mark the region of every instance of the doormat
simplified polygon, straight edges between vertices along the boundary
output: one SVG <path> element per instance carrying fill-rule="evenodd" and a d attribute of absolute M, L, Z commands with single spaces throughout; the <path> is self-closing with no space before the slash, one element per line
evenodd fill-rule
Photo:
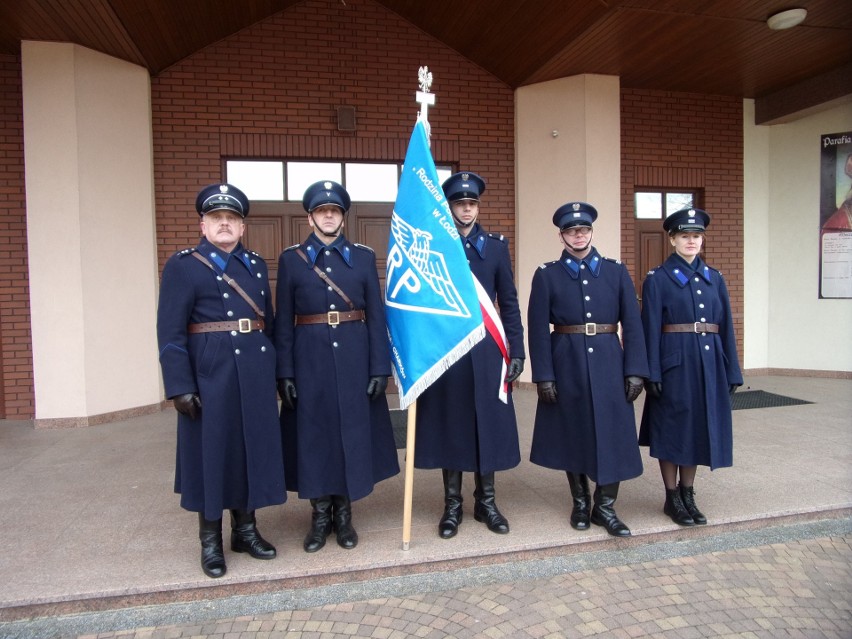
<path fill-rule="evenodd" d="M 390 412 L 394 438 L 397 450 L 406 448 L 407 430 L 407 410 L 391 409 Z"/>
<path fill-rule="evenodd" d="M 732 410 L 738 410 L 764 408 L 806 404 L 812 404 L 813 402 L 798 399 L 775 394 L 759 390 L 736 392 L 733 397 Z"/>

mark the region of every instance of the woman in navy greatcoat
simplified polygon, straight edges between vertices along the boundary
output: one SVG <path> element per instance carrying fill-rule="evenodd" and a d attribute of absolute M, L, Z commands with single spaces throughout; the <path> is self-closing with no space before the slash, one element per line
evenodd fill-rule
<path fill-rule="evenodd" d="M 373 249 L 349 242 L 342 233 L 346 211 L 350 208 L 350 196 L 340 184 L 324 180 L 308 187 L 302 200 L 313 232 L 303 243 L 286 249 L 279 258 L 276 297 L 277 311 L 276 336 L 278 389 L 283 403 L 280 419 L 283 439 L 287 487 L 312 503 L 312 526 L 304 541 L 305 552 L 315 552 L 324 546 L 327 536 L 335 529 L 338 544 L 347 550 L 355 547 L 359 539 L 352 523 L 352 502 L 371 493 L 376 483 L 400 472 L 385 390 L 391 366 L 383 302 Z"/>
<path fill-rule="evenodd" d="M 472 272 L 492 301 L 496 300 L 508 344 L 509 366 L 504 370 L 504 357 L 496 342 L 488 334 L 421 394 L 417 402 L 417 421 L 414 465 L 418 468 L 442 469 L 445 507 L 439 525 L 439 537 L 452 538 L 462 521 L 462 472 L 474 473 L 474 518 L 484 523 L 493 533 L 504 534 L 509 532 L 509 523 L 495 504 L 495 471 L 510 469 L 520 464 L 520 453 L 516 419 L 510 384 L 522 373 L 525 354 L 521 319 L 508 244 L 503 236 L 487 233 L 477 222 L 480 197 L 485 189 L 484 179 L 472 172 L 461 172 L 451 176 L 442 184 Z M 507 403 L 502 402 L 497 391 L 504 382 L 508 384 Z"/>
<path fill-rule="evenodd" d="M 658 268 L 649 272 L 643 284 L 642 317 L 648 351 L 650 374 L 640 432 L 640 445 L 650 446 L 650 455 L 658 459 L 666 492 L 664 511 L 678 525 L 706 524 L 706 518 L 695 504 L 693 487 L 698 464 L 714 468 L 732 466 L 732 395 L 744 381 L 739 366 L 728 291 L 721 273 L 704 263 L 700 256 L 710 215 L 699 209 L 684 209 L 669 216 L 663 223 L 675 252 Z"/>
<path fill-rule="evenodd" d="M 196 202 L 204 237 L 197 247 L 178 252 L 167 261 L 162 274 L 157 321 L 159 349 L 166 397 L 174 400 L 178 415 L 175 491 L 181 495 L 181 507 L 199 514 L 199 534 L 202 546 L 201 563 L 205 574 L 216 579 L 227 572 L 222 543 L 222 511 L 231 509 L 231 549 L 259 559 L 272 559 L 276 549 L 257 533 L 254 510 L 258 508 L 282 503 L 286 500 L 275 382 L 275 351 L 271 338 L 273 330 L 273 309 L 266 262 L 257 254 L 244 248 L 240 242 L 250 204 L 243 192 L 229 184 L 213 184 L 199 191 Z M 247 296 L 248 301 L 229 283 L 230 279 Z"/>
<path fill-rule="evenodd" d="M 626 268 L 621 262 L 601 256 L 592 245 L 593 223 L 597 217 L 597 210 L 585 202 L 571 202 L 560 207 L 553 216 L 564 250 L 559 260 L 542 265 L 533 276 L 528 315 L 528 332 L 533 381 L 538 385 L 538 398 L 530 460 L 537 465 L 566 471 L 573 501 L 570 523 L 575 529 L 584 530 L 592 523 L 605 527 L 609 535 L 630 536 L 630 530 L 613 511 L 620 482 L 639 476 L 643 470 L 637 439 L 633 402 L 639 395 L 648 370 L 636 291 Z M 588 477 L 596 483 L 593 509 L 589 492 Z"/>

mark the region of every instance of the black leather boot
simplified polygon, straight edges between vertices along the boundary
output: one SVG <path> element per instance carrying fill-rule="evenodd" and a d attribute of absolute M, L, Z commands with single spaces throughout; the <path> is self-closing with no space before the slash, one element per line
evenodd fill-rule
<path fill-rule="evenodd" d="M 614 503 L 616 502 L 619 488 L 619 482 L 606 485 L 597 485 L 594 494 L 594 505 L 592 509 L 590 520 L 594 524 L 605 527 L 608 533 L 613 536 L 620 537 L 624 537 L 632 535 L 629 528 L 620 520 L 614 510 Z"/>
<path fill-rule="evenodd" d="M 695 522 L 683 503 L 680 490 L 677 488 L 670 490 L 666 488 L 666 499 L 664 507 L 664 513 L 670 517 L 674 523 L 683 526 L 694 526 Z"/>
<path fill-rule="evenodd" d="M 204 572 L 208 577 L 217 578 L 224 576 L 227 570 L 224 556 L 222 536 L 222 520 L 205 520 L 203 513 L 199 513 L 199 536 L 201 543 L 201 566 Z"/>
<path fill-rule="evenodd" d="M 474 493 L 475 500 L 474 517 L 476 521 L 485 523 L 490 531 L 500 534 L 507 534 L 509 530 L 509 524 L 507 520 L 498 509 L 495 502 L 495 475 L 493 472 L 485 474 L 475 473 L 475 479 L 476 487 Z"/>
<path fill-rule="evenodd" d="M 587 530 L 590 526 L 590 520 L 591 498 L 587 476 L 583 474 L 574 474 L 569 471 L 566 472 L 572 496 L 573 506 L 570 518 L 570 523 L 573 528 L 579 530 Z"/>
<path fill-rule="evenodd" d="M 686 487 L 679 483 L 679 488 L 682 502 L 685 508 L 693 520 L 696 525 L 703 525 L 707 523 L 707 520 L 705 516 L 698 508 L 694 500 L 694 490 L 693 486 Z"/>
<path fill-rule="evenodd" d="M 447 539 L 455 536 L 462 521 L 463 517 L 463 498 L 461 494 L 462 482 L 462 472 L 453 470 L 442 469 L 445 494 L 445 507 L 442 518 L 439 523 L 439 537 Z"/>
<path fill-rule="evenodd" d="M 352 511 L 350 499 L 346 496 L 338 495 L 333 495 L 333 525 L 336 532 L 337 543 L 341 547 L 348 550 L 356 547 L 358 542 L 358 537 L 357 533 L 352 525 Z"/>
<path fill-rule="evenodd" d="M 304 540 L 303 547 L 305 552 L 312 553 L 318 551 L 325 545 L 327 536 L 332 532 L 332 502 L 331 495 L 309 500 L 313 508 L 311 528 Z"/>
<path fill-rule="evenodd" d="M 235 552 L 244 552 L 257 559 L 267 560 L 275 558 L 277 554 L 274 546 L 262 538 L 256 526 L 255 511 L 231 510 L 231 550 Z"/>

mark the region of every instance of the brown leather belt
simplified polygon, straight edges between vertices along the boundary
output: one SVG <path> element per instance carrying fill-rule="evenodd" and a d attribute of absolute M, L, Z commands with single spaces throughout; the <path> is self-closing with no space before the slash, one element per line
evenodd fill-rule
<path fill-rule="evenodd" d="M 588 336 L 593 336 L 597 334 L 612 333 L 617 333 L 617 324 L 603 324 L 587 323 L 580 325 L 554 325 L 554 332 L 566 334 L 584 334 Z"/>
<path fill-rule="evenodd" d="M 695 323 L 677 324 L 673 324 L 663 325 L 662 330 L 663 333 L 719 333 L 719 325 L 715 324 L 700 322 L 693 322 Z"/>
<path fill-rule="evenodd" d="M 295 315 L 295 325 L 318 324 L 327 324 L 331 326 L 335 326 L 343 322 L 356 321 L 366 321 L 366 316 L 365 311 L 361 310 L 344 312 L 332 311 L 323 314 L 307 315 Z"/>
<path fill-rule="evenodd" d="M 213 322 L 189 324 L 187 328 L 189 333 L 199 333 L 229 331 L 236 331 L 240 333 L 248 333 L 257 330 L 264 330 L 265 324 L 263 320 L 254 320 L 245 318 L 234 321 Z"/>

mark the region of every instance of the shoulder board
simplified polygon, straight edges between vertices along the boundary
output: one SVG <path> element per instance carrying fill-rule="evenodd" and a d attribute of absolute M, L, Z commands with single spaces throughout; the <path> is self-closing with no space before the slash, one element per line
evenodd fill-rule
<path fill-rule="evenodd" d="M 488 232 L 490 233 L 487 233 L 488 237 L 498 240 L 502 242 L 507 242 L 506 238 L 501 234 Z"/>
<path fill-rule="evenodd" d="M 602 256 L 604 260 L 615 263 L 616 264 L 622 264 L 621 260 L 619 259 Z"/>
<path fill-rule="evenodd" d="M 196 247 L 190 247 L 192 248 L 187 248 L 176 252 L 175 255 L 183 256 L 188 255 L 196 251 Z"/>
<path fill-rule="evenodd" d="M 538 268 L 543 270 L 544 269 L 548 268 L 548 267 L 558 263 L 559 261 L 560 260 L 555 260 L 553 261 L 541 264 Z"/>
<path fill-rule="evenodd" d="M 296 249 L 301 245 L 299 244 L 295 244 L 283 250 L 286 252 L 287 251 L 291 251 Z"/>
<path fill-rule="evenodd" d="M 357 243 L 353 243 L 353 246 L 366 250 L 373 253 L 376 252 L 371 247 Z"/>
<path fill-rule="evenodd" d="M 254 251 L 246 248 L 247 252 L 256 257 L 263 259 L 261 255 Z"/>
<path fill-rule="evenodd" d="M 660 265 L 648 271 L 647 275 L 654 275 L 656 271 L 662 268 L 662 265 Z"/>

